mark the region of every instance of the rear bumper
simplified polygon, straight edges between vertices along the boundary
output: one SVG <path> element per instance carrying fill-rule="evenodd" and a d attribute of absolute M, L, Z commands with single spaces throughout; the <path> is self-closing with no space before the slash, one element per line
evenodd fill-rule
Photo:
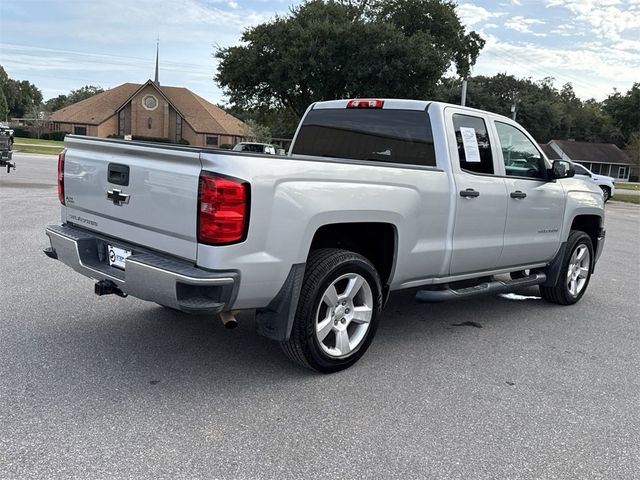
<path fill-rule="evenodd" d="M 212 271 L 199 268 L 184 260 L 173 257 L 163 256 L 137 246 L 115 239 L 111 239 L 86 230 L 65 224 L 66 225 L 50 225 L 46 230 L 52 249 L 46 253 L 49 257 L 55 258 L 83 275 L 96 280 L 109 280 L 125 293 L 141 299 L 154 302 L 189 313 L 200 314 L 217 313 L 231 309 L 236 297 L 240 279 L 238 271 Z M 110 266 L 107 257 L 107 245 L 111 245 L 131 251 L 132 255 L 127 258 L 124 270 Z"/>

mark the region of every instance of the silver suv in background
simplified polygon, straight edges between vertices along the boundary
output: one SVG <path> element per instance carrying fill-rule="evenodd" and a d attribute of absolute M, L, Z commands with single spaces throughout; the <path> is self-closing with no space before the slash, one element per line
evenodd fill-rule
<path fill-rule="evenodd" d="M 595 184 L 601 188 L 603 192 L 605 202 L 614 196 L 615 190 L 615 179 L 612 177 L 604 175 L 595 174 L 581 164 L 574 163 L 575 177 Z"/>

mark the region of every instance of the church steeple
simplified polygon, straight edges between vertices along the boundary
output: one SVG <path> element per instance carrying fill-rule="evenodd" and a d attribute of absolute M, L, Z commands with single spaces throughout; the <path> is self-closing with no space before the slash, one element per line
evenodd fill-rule
<path fill-rule="evenodd" d="M 156 63 L 155 64 L 155 76 L 154 83 L 158 86 L 160 85 L 159 80 L 159 37 L 157 41 Z"/>

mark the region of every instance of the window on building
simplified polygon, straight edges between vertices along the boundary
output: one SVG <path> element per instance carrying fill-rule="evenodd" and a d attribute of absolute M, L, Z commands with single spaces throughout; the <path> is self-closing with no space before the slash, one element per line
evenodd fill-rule
<path fill-rule="evenodd" d="M 218 144 L 219 139 L 217 135 L 213 135 L 211 136 L 207 135 L 206 138 L 206 145 L 211 146 L 217 146 Z"/>
<path fill-rule="evenodd" d="M 618 169 L 618 179 L 626 179 L 627 175 L 627 167 L 623 166 L 620 166 Z"/>
<path fill-rule="evenodd" d="M 453 120 L 454 128 L 457 142 L 460 168 L 466 171 L 485 174 L 494 174 L 494 168 L 489 135 L 486 126 L 485 122 L 482 118 L 473 116 L 458 114 L 453 114 Z"/>
<path fill-rule="evenodd" d="M 143 97 L 142 102 L 143 107 L 148 110 L 154 110 L 156 109 L 158 105 L 158 101 L 156 97 L 154 95 L 148 94 Z"/>
<path fill-rule="evenodd" d="M 123 136 L 125 135 L 125 112 L 123 108 L 119 113 L 118 116 L 118 135 Z"/>
<path fill-rule="evenodd" d="M 522 131 L 511 125 L 501 122 L 495 122 L 497 132 L 503 156 L 506 174 L 512 176 L 538 178 L 544 178 L 546 168 L 545 163 L 540 152 Z"/>
<path fill-rule="evenodd" d="M 85 126 L 74 126 L 74 134 L 77 135 L 87 135 L 87 127 Z"/>
<path fill-rule="evenodd" d="M 182 140 L 182 117 L 178 114 L 176 112 L 176 136 L 175 141 L 178 142 Z"/>
<path fill-rule="evenodd" d="M 601 169 L 602 165 L 598 163 L 592 163 L 591 166 L 590 170 L 595 174 L 602 174 Z"/>

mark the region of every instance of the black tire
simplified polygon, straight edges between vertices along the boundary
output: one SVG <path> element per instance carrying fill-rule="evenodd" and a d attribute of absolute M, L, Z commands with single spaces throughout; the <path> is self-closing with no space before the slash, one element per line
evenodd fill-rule
<path fill-rule="evenodd" d="M 304 367 L 323 373 L 332 373 L 348 368 L 363 356 L 375 335 L 382 306 L 382 288 L 378 272 L 368 259 L 351 251 L 336 249 L 319 249 L 311 252 L 307 261 L 303 282 L 290 338 L 280 344 L 284 352 L 294 362 Z M 352 273 L 363 278 L 367 284 L 372 295 L 371 318 L 364 336 L 349 354 L 339 357 L 328 354 L 322 347 L 316 335 L 316 318 L 324 304 L 322 299 L 327 289 L 342 276 Z"/>
<path fill-rule="evenodd" d="M 604 186 L 601 187 L 601 188 L 603 192 L 604 200 L 604 202 L 606 202 L 610 199 L 611 195 L 611 191 L 608 187 Z"/>
<path fill-rule="evenodd" d="M 540 295 L 547 301 L 562 305 L 571 305 L 577 303 L 582 297 L 586 291 L 589 283 L 593 267 L 594 255 L 593 245 L 591 239 L 585 232 L 575 230 L 570 233 L 567 241 L 565 253 L 557 282 L 554 286 L 550 287 L 540 286 Z M 582 246 L 587 246 L 589 257 L 589 261 L 588 270 L 584 284 L 577 294 L 574 294 L 570 291 L 567 279 L 572 256 Z"/>

